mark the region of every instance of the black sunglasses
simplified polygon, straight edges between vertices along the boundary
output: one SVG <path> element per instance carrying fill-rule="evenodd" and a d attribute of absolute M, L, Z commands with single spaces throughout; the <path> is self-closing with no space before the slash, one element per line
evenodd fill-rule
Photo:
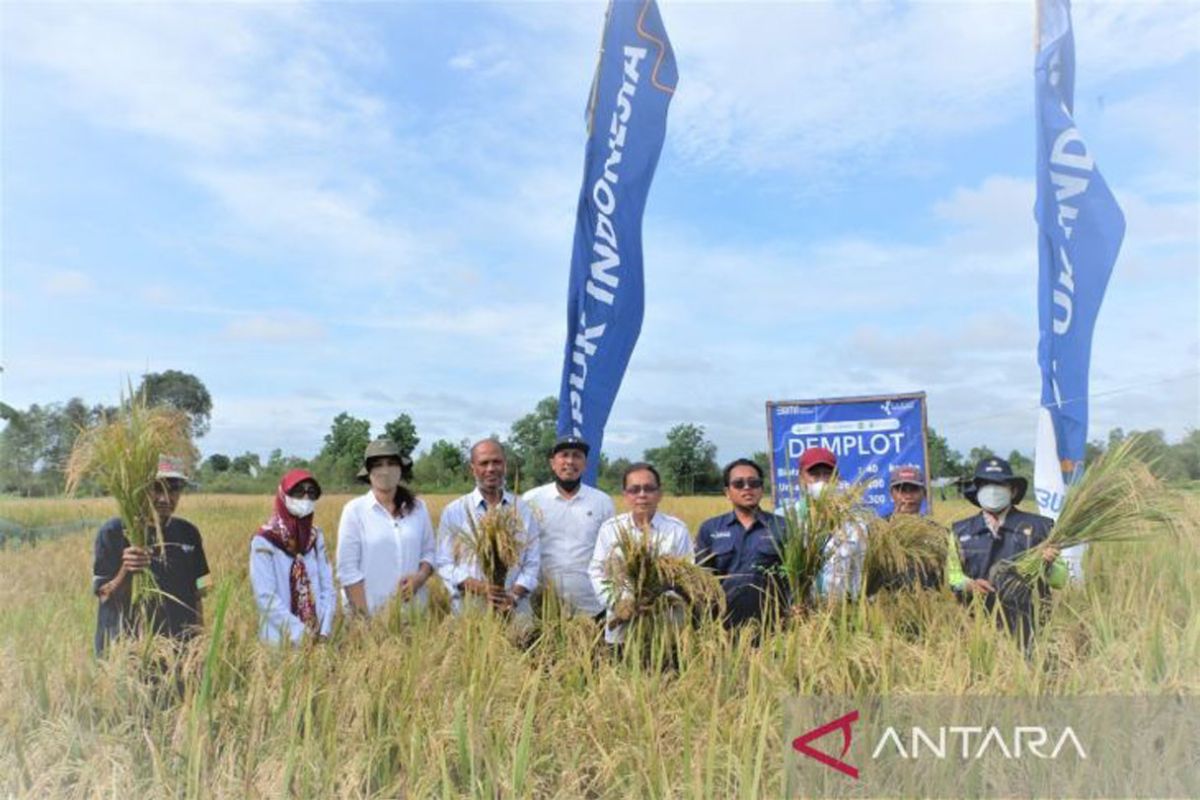
<path fill-rule="evenodd" d="M 299 499 L 306 496 L 311 499 L 316 500 L 321 496 L 321 490 L 317 485 L 310 483 L 303 483 L 294 487 L 287 492 L 288 496 Z"/>
<path fill-rule="evenodd" d="M 739 490 L 748 488 L 751 489 L 761 489 L 764 484 L 764 480 L 757 478 L 736 478 L 729 481 L 729 486 Z"/>

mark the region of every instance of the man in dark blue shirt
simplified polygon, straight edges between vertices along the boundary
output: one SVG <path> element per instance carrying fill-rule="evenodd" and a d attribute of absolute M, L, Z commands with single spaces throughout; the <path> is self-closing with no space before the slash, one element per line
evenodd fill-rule
<path fill-rule="evenodd" d="M 781 536 L 781 519 L 762 510 L 760 506 L 763 496 L 763 471 L 754 461 L 738 458 L 723 469 L 723 480 L 726 496 L 732 505 L 731 512 L 706 520 L 700 527 L 696 544 L 696 560 L 721 579 L 727 600 L 726 627 L 733 627 L 763 616 L 764 612 L 774 604 L 778 607 L 782 600 L 781 585 L 770 572 L 779 562 L 779 544 Z"/>

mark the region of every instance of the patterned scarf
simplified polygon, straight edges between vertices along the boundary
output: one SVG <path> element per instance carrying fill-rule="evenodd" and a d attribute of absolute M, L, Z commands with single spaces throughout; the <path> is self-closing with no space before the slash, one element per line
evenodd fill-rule
<path fill-rule="evenodd" d="M 305 626 L 315 633 L 319 627 L 314 596 L 303 556 L 315 547 L 317 530 L 313 525 L 314 514 L 299 519 L 288 511 L 284 500 L 286 493 L 304 480 L 314 480 L 309 472 L 302 470 L 292 470 L 284 476 L 277 491 L 274 503 L 274 514 L 256 533 L 293 558 L 289 576 L 291 603 L 291 613 L 298 617 Z"/>

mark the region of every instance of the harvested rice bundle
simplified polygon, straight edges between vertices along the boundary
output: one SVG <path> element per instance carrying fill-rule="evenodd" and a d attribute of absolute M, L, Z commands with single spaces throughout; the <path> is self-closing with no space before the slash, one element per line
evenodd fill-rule
<path fill-rule="evenodd" d="M 783 507 L 784 535 L 779 549 L 780 563 L 774 570 L 786 583 L 793 607 L 803 607 L 813 601 L 819 581 L 827 565 L 838 549 L 846 540 L 866 529 L 861 501 L 866 488 L 865 484 L 858 483 L 836 488 L 830 487 L 815 496 L 804 495 L 800 501 Z"/>
<path fill-rule="evenodd" d="M 943 573 L 948 547 L 948 531 L 928 518 L 913 514 L 896 514 L 888 519 L 878 519 L 871 523 L 864 563 L 864 569 L 869 594 L 876 589 L 913 585 L 930 585 L 931 580 Z"/>
<path fill-rule="evenodd" d="M 1177 500 L 1153 475 L 1141 455 L 1141 438 L 1135 436 L 1127 439 L 1111 448 L 1083 473 L 1083 477 L 1069 489 L 1058 520 L 1043 545 L 1063 549 L 1082 544 L 1134 541 L 1175 529 L 1181 522 Z M 1011 564 L 1018 578 L 1028 584 L 1036 582 L 1045 572 L 1040 547 L 1019 555 Z"/>
<path fill-rule="evenodd" d="M 458 531 L 454 543 L 455 560 L 472 559 L 477 563 L 487 582 L 493 586 L 504 586 L 510 569 L 518 564 L 526 546 L 523 521 L 515 505 L 501 505 L 490 508 L 478 518 L 468 512 L 467 517 L 468 528 Z"/>
<path fill-rule="evenodd" d="M 604 584 L 610 596 L 617 599 L 615 609 L 621 617 L 626 612 L 651 615 L 681 604 L 705 608 L 716 607 L 723 615 L 725 598 L 718 580 L 707 570 L 685 557 L 661 553 L 652 531 L 623 525 L 618 528 L 612 551 L 604 564 Z"/>

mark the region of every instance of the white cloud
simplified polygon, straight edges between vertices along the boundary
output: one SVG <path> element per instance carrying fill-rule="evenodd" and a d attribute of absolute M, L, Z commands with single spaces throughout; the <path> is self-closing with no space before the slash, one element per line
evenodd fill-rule
<path fill-rule="evenodd" d="M 249 316 L 233 320 L 225 327 L 225 335 L 234 340 L 267 343 L 284 343 L 322 339 L 326 334 L 324 326 L 314 319 L 289 313 L 277 313 Z"/>
<path fill-rule="evenodd" d="M 73 296 L 84 295 L 94 290 L 94 283 L 89 275 L 77 270 L 58 270 L 50 273 L 43 282 L 43 288 L 46 293 L 53 296 Z"/>

